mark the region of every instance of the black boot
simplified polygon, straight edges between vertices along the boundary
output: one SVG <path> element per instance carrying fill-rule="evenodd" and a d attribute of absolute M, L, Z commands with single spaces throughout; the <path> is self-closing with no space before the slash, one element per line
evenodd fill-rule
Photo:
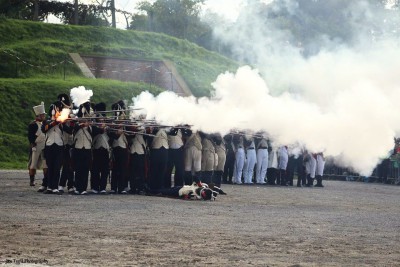
<path fill-rule="evenodd" d="M 221 182 L 223 174 L 223 171 L 215 171 L 213 177 L 212 181 L 217 187 L 221 187 Z"/>
<path fill-rule="evenodd" d="M 280 181 L 280 185 L 283 186 L 287 186 L 288 184 L 287 185 L 286 175 L 286 171 L 282 169 L 279 170 Z"/>
<path fill-rule="evenodd" d="M 35 186 L 35 176 L 30 176 L 30 186 Z"/>
<path fill-rule="evenodd" d="M 318 187 L 324 187 L 322 183 L 322 176 L 318 176 L 316 177 L 317 183 L 315 186 Z"/>
<path fill-rule="evenodd" d="M 195 175 L 194 175 L 192 183 L 194 182 L 199 183 L 202 181 L 202 173 L 200 170 L 199 172 L 195 172 Z"/>
<path fill-rule="evenodd" d="M 202 174 L 201 182 L 203 182 L 207 184 L 211 184 L 212 180 L 213 172 L 211 171 L 203 171 Z"/>
<path fill-rule="evenodd" d="M 278 171 L 278 173 L 276 177 L 276 185 L 281 185 L 281 178 L 280 171 Z M 275 180 L 274 183 L 275 185 Z"/>
<path fill-rule="evenodd" d="M 189 171 L 185 171 L 184 174 L 184 181 L 185 185 L 191 185 L 193 181 L 191 172 Z"/>
<path fill-rule="evenodd" d="M 303 174 L 301 180 L 302 187 L 303 186 L 305 186 L 307 182 L 306 176 L 307 175 Z"/>
<path fill-rule="evenodd" d="M 307 182 L 306 186 L 309 187 L 313 187 L 313 183 L 314 181 L 312 180 L 314 179 L 309 176 L 311 175 L 307 175 Z"/>

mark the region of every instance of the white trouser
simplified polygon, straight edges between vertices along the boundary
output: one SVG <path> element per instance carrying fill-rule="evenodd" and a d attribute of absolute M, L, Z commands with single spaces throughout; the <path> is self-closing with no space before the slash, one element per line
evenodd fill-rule
<path fill-rule="evenodd" d="M 218 155 L 218 159 L 215 169 L 215 171 L 224 171 L 224 168 L 226 160 L 226 153 L 224 152 L 220 152 L 220 151 L 216 154 Z"/>
<path fill-rule="evenodd" d="M 317 158 L 316 163 L 316 175 L 319 176 L 323 176 L 324 169 L 325 163 L 326 162 L 322 159 Z"/>
<path fill-rule="evenodd" d="M 243 148 L 238 148 L 238 149 L 235 154 L 235 170 L 233 182 L 236 183 L 240 184 L 245 160 L 245 153 Z"/>
<path fill-rule="evenodd" d="M 191 147 L 187 147 L 184 152 L 184 167 L 185 171 L 190 171 L 199 172 L 201 169 L 201 165 L 202 151 L 198 149 L 198 148 L 194 146 L 189 146 Z"/>
<path fill-rule="evenodd" d="M 201 171 L 213 171 L 215 166 L 215 153 L 211 152 L 212 151 L 204 150 L 206 151 L 202 151 L 201 162 Z"/>
<path fill-rule="evenodd" d="M 268 149 L 258 149 L 257 154 L 256 176 L 256 182 L 261 184 L 265 183 L 265 179 L 268 166 Z"/>
<path fill-rule="evenodd" d="M 316 159 L 312 157 L 311 157 L 309 161 L 306 164 L 306 172 L 309 176 L 310 174 L 310 178 L 315 178 L 316 168 Z"/>
<path fill-rule="evenodd" d="M 44 152 L 44 145 L 42 146 L 37 145 L 37 146 L 32 148 L 32 151 L 29 160 L 28 165 L 28 169 L 38 169 L 42 168 L 43 169 L 47 168 L 47 166 L 45 157 Z"/>
<path fill-rule="evenodd" d="M 246 167 L 244 171 L 244 182 L 247 183 L 252 183 L 252 179 L 255 165 L 257 161 L 255 149 L 248 149 L 247 152 L 247 158 L 246 163 L 247 161 Z"/>

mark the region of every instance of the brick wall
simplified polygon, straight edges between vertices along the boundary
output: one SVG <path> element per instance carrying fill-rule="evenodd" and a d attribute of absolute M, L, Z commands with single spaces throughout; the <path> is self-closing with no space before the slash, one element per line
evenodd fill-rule
<path fill-rule="evenodd" d="M 130 60 L 106 57 L 83 56 L 81 55 L 82 58 L 95 77 L 100 78 L 111 79 L 123 81 L 144 82 L 149 84 L 149 87 L 156 85 L 167 90 L 169 90 L 181 95 L 185 95 L 184 91 L 173 74 L 162 61 Z"/>

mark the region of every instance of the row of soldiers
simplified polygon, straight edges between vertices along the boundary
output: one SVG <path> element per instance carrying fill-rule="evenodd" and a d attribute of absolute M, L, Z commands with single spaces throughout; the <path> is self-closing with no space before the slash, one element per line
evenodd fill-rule
<path fill-rule="evenodd" d="M 227 160 L 224 170 L 223 183 L 242 184 L 277 185 L 286 186 L 293 185 L 294 176 L 296 172 L 298 178 L 297 183 L 298 187 L 306 186 L 309 187 L 314 186 L 314 180 L 318 181 L 315 186 L 319 187 L 323 187 L 322 180 L 325 163 L 325 159 L 322 153 L 311 153 L 305 149 L 295 154 L 290 151 L 287 146 L 272 146 L 268 139 L 261 133 L 254 135 L 245 135 L 238 133 L 231 135 L 231 134 L 224 137 L 226 145 Z"/>
<path fill-rule="evenodd" d="M 59 194 L 64 192 L 66 186 L 69 193 L 84 195 L 88 193 L 89 175 L 91 192 L 104 194 L 109 193 L 141 193 L 147 190 L 155 191 L 165 188 L 171 188 L 173 182 L 174 186 L 190 185 L 194 182 L 202 182 L 220 187 L 221 183 L 226 182 L 252 184 L 254 179 L 257 184 L 265 184 L 266 177 L 269 184 L 288 185 L 286 169 L 290 159 L 286 146 L 274 150 L 265 136 L 261 134 L 252 136 L 239 132 L 231 133 L 223 137 L 219 134 L 207 134 L 201 131 L 192 131 L 188 125 L 173 127 L 165 127 L 150 121 L 141 120 L 141 124 L 126 119 L 124 101 L 119 101 L 111 106 L 114 118 L 106 117 L 106 107 L 103 102 L 93 106 L 89 101 L 80 105 L 76 117 L 70 112 L 72 107 L 69 97 L 65 94 L 60 94 L 57 101 L 50 105 L 47 119 L 43 103 L 33 108 L 37 119 L 28 126 L 28 137 L 31 147 L 29 165 L 30 185 L 34 187 L 36 170 L 41 167 L 44 171 L 44 178 L 39 192 Z M 307 153 L 303 165 L 308 187 L 312 184 L 315 173 L 317 157 Z M 317 180 L 317 185 L 322 186 L 322 173 Z M 107 192 L 106 188 L 110 176 L 111 190 Z M 67 117 L 62 118 L 63 110 L 67 110 Z"/>
<path fill-rule="evenodd" d="M 115 113 L 112 123 L 107 122 L 104 103 L 92 106 L 88 101 L 80 106 L 76 117 L 69 112 L 69 118 L 60 119 L 63 110 L 72 109 L 68 95 L 60 94 L 56 102 L 50 106 L 47 120 L 43 104 L 33 107 L 37 119 L 28 126 L 28 138 L 31 145 L 31 150 L 29 163 L 30 185 L 34 187 L 36 170 L 41 167 L 44 171 L 44 178 L 39 191 L 47 193 L 57 193 L 64 192 L 66 185 L 68 191 L 75 194 L 87 194 L 90 173 L 90 185 L 92 193 L 107 193 L 106 189 L 108 178 L 111 173 L 111 193 L 137 193 L 142 191 L 146 185 L 151 191 L 171 187 L 171 174 L 175 168 L 174 185 L 190 184 L 201 179 L 200 174 L 204 174 L 203 181 L 211 183 L 211 177 L 222 174 L 224 163 L 222 153 L 220 159 L 221 172 L 213 172 L 215 167 L 217 171 L 219 166 L 214 166 L 214 154 L 212 163 L 206 159 L 211 152 L 207 147 L 202 151 L 203 142 L 199 139 L 200 133 L 193 134 L 189 127 L 174 127 L 170 129 L 146 121 L 146 125 L 139 126 L 134 124 L 129 120 L 124 120 L 125 105 L 122 100 L 111 106 Z M 200 154 L 195 153 L 194 148 L 199 149 Z M 221 146 L 217 151 L 224 151 Z"/>

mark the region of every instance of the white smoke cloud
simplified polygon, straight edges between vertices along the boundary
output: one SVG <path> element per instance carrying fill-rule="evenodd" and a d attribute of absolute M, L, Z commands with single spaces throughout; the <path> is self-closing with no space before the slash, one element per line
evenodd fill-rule
<path fill-rule="evenodd" d="M 188 123 L 204 131 L 225 133 L 234 128 L 245 129 L 255 131 L 266 130 L 276 145 L 291 144 L 300 144 L 314 152 L 323 151 L 325 155 L 335 157 L 335 162 L 365 175 L 370 174 L 376 165 L 393 147 L 393 137 L 400 137 L 400 76 L 398 72 L 400 65 L 399 43 L 395 40 L 386 37 L 372 42 L 372 36 L 359 35 L 352 38 L 359 41 L 351 46 L 323 37 L 316 39 L 315 47 L 324 47 L 316 54 L 303 58 L 301 48 L 286 41 L 292 38 L 290 33 L 276 30 L 273 26 L 265 28 L 265 21 L 255 15 L 257 13 L 249 7 L 242 12 L 238 19 L 237 25 L 230 25 L 229 32 L 223 24 L 215 31 L 225 43 L 230 43 L 239 60 L 249 61 L 256 65 L 258 70 L 245 66 L 238 69 L 236 73 L 225 73 L 220 75 L 212 85 L 215 91 L 211 98 L 183 98 L 166 91 L 155 97 L 146 92 L 133 99 L 135 106 L 145 107 L 149 118 L 153 117 L 164 124 Z M 372 11 L 362 1 L 362 8 Z M 297 12 L 294 7 L 288 11 Z M 285 1 L 289 5 L 292 1 Z M 374 17 L 368 13 L 368 17 Z M 363 34 L 368 31 L 362 30 Z"/>
<path fill-rule="evenodd" d="M 85 90 L 87 89 L 83 86 L 77 86 L 79 87 L 75 87 L 70 90 L 70 95 L 74 106 L 78 107 L 82 104 L 88 101 L 90 101 L 90 99 L 93 95 L 93 91 L 91 90 Z"/>

